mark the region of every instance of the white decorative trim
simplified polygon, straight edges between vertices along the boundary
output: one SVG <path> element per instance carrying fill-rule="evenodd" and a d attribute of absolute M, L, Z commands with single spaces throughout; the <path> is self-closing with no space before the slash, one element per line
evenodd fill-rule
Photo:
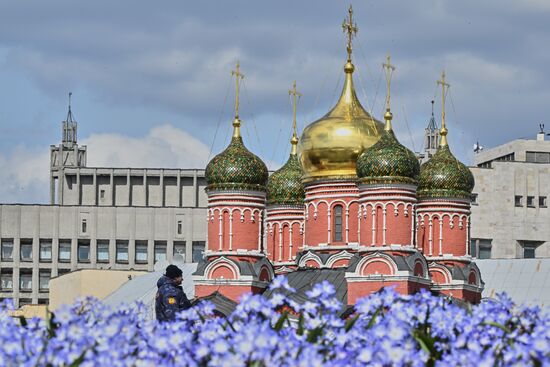
<path fill-rule="evenodd" d="M 246 250 L 238 249 L 235 251 L 206 251 L 205 254 L 206 257 L 217 256 L 248 256 L 252 257 L 265 258 L 265 255 L 260 252 L 261 251 L 255 250 Z"/>
<path fill-rule="evenodd" d="M 228 260 L 225 256 L 223 256 L 209 263 L 205 268 L 204 273 L 204 277 L 208 279 L 215 279 L 211 277 L 213 271 L 221 267 L 226 266 L 231 270 L 233 274 L 234 280 L 237 280 L 241 278 L 240 271 L 236 265 L 232 261 Z"/>
<path fill-rule="evenodd" d="M 323 266 L 322 260 L 315 254 L 311 252 L 308 252 L 308 253 L 301 257 L 298 266 L 301 267 L 305 267 L 307 262 L 311 260 L 316 261 L 319 266 L 319 268 L 322 268 Z"/>
<path fill-rule="evenodd" d="M 217 206 L 234 206 L 241 207 L 239 206 L 247 207 L 251 207 L 263 209 L 265 208 L 265 204 L 261 203 L 247 202 L 237 202 L 225 201 L 223 202 L 219 201 L 221 202 L 216 202 L 208 204 L 208 208 L 213 208 L 215 211 Z"/>
<path fill-rule="evenodd" d="M 353 254 L 348 252 L 344 250 L 333 255 L 328 258 L 325 265 L 323 267 L 329 268 L 333 268 L 334 263 L 342 259 L 347 260 L 351 259 L 353 256 Z"/>
<path fill-rule="evenodd" d="M 398 274 L 398 270 L 397 265 L 391 257 L 386 254 L 380 252 L 376 252 L 372 254 L 364 257 L 358 262 L 354 274 L 358 276 L 366 276 L 362 274 L 364 268 L 365 268 L 371 263 L 380 261 L 384 263 L 389 266 L 392 271 L 392 275 Z"/>
<path fill-rule="evenodd" d="M 390 275 L 378 274 L 358 276 L 353 273 L 345 273 L 345 278 L 348 283 L 365 282 L 399 282 L 406 281 L 413 282 L 424 285 L 431 288 L 431 282 L 429 278 L 427 278 L 406 274 L 402 274 Z"/>

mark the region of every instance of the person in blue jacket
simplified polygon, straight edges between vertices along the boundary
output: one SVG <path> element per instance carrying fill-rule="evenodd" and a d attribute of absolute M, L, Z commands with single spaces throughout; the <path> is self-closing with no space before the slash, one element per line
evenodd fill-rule
<path fill-rule="evenodd" d="M 175 316 L 177 312 L 190 308 L 191 304 L 183 290 L 181 285 L 183 280 L 181 269 L 174 265 L 169 265 L 166 269 L 165 274 L 158 280 L 157 284 L 158 290 L 156 294 L 155 308 L 157 320 L 162 322 L 175 320 Z"/>

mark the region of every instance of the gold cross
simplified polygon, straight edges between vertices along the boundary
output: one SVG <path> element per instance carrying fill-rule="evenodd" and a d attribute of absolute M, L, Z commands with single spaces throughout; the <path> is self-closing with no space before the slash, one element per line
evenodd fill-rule
<path fill-rule="evenodd" d="M 447 91 L 450 86 L 451 85 L 446 82 L 446 78 L 445 71 L 443 71 L 442 70 L 441 79 L 437 81 L 437 85 L 441 85 L 442 89 L 442 129 L 446 130 L 445 117 L 445 111 L 446 95 Z"/>
<path fill-rule="evenodd" d="M 235 118 L 239 118 L 239 89 L 240 85 L 239 81 L 243 79 L 245 75 L 240 72 L 240 64 L 237 60 L 236 69 L 231 71 L 231 74 L 235 76 L 236 78 L 236 84 L 235 105 Z"/>
<path fill-rule="evenodd" d="M 385 70 L 387 86 L 386 103 L 387 112 L 388 111 L 390 111 L 390 107 L 391 87 L 391 79 L 393 72 L 396 68 L 395 66 L 391 64 L 391 58 L 389 54 L 388 54 L 386 58 L 386 63 L 381 64 Z"/>
<path fill-rule="evenodd" d="M 348 19 L 345 19 L 342 25 L 343 31 L 345 33 L 347 33 L 347 44 L 348 62 L 351 62 L 352 46 L 352 39 L 356 34 L 358 30 L 356 23 L 353 23 L 353 10 L 351 4 L 348 11 L 349 15 Z"/>
<path fill-rule="evenodd" d="M 297 91 L 296 85 L 296 81 L 293 82 L 293 83 L 293 87 L 290 91 L 289 89 L 289 93 L 293 98 L 293 136 L 291 141 L 293 144 L 298 141 L 297 134 L 296 112 L 297 106 L 297 98 L 301 97 L 303 95 Z"/>
<path fill-rule="evenodd" d="M 441 138 L 440 142 L 440 146 L 448 146 L 447 135 L 448 131 L 446 127 L 445 116 L 445 108 L 446 94 L 451 84 L 446 83 L 445 75 L 445 71 L 442 70 L 441 79 L 437 81 L 437 84 L 442 86 L 442 110 L 441 125 L 440 134 Z"/>

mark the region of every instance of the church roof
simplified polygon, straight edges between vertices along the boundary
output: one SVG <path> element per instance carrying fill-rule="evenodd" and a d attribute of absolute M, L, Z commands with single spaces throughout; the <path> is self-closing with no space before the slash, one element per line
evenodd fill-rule
<path fill-rule="evenodd" d="M 348 296 L 347 283 L 345 277 L 345 269 L 299 269 L 287 275 L 288 283 L 297 292 L 292 292 L 282 289 L 270 290 L 269 288 L 264 294 L 265 297 L 269 298 L 276 293 L 282 293 L 287 297 L 301 305 L 310 299 L 305 293 L 313 289 L 314 285 L 322 282 L 326 280 L 334 286 L 336 292 L 335 297 L 342 302 L 343 306 L 342 312 L 346 310 Z"/>
<path fill-rule="evenodd" d="M 228 317 L 235 309 L 238 303 L 234 301 L 220 293 L 217 291 L 207 296 L 203 297 L 194 300 L 192 304 L 193 306 L 203 301 L 211 302 L 214 306 L 215 314 L 216 312 L 221 316 Z"/>

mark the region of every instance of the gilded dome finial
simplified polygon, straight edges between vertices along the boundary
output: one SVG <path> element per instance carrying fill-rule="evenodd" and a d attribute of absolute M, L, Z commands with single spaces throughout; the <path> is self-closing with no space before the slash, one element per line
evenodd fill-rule
<path fill-rule="evenodd" d="M 393 116 L 391 112 L 390 102 L 391 96 L 391 79 L 392 75 L 395 70 L 395 66 L 391 64 L 391 58 L 389 53 L 386 58 L 386 63 L 381 64 L 385 70 L 386 81 L 387 85 L 386 98 L 386 111 L 384 115 L 384 118 L 386 122 L 385 129 L 387 131 L 392 131 L 392 127 L 391 122 Z"/>
<path fill-rule="evenodd" d="M 357 24 L 353 22 L 353 10 L 351 4 L 348 10 L 348 18 L 344 20 L 342 26 L 343 32 L 347 34 L 347 48 L 346 46 L 348 56 L 347 61 L 345 68 L 346 73 L 353 73 L 354 69 L 354 65 L 352 63 L 352 57 L 351 59 L 352 51 L 352 39 L 356 34 L 358 30 Z"/>
<path fill-rule="evenodd" d="M 446 83 L 445 75 L 445 71 L 442 70 L 441 79 L 437 81 L 437 85 L 441 85 L 442 89 L 442 107 L 441 124 L 440 135 L 441 137 L 440 146 L 447 146 L 448 144 L 447 137 L 448 131 L 446 127 L 445 114 L 445 110 L 446 94 L 451 84 Z"/>
<path fill-rule="evenodd" d="M 293 133 L 290 143 L 291 141 L 291 155 L 296 155 L 297 153 L 297 147 L 298 143 L 297 130 L 296 111 L 297 105 L 297 98 L 302 97 L 301 93 L 298 92 L 296 88 L 296 81 L 294 81 L 293 84 L 293 88 L 289 91 L 289 95 L 292 96 L 293 100 Z"/>
<path fill-rule="evenodd" d="M 241 123 L 239 117 L 239 98 L 240 80 L 244 79 L 244 75 L 240 71 L 240 64 L 237 60 L 236 69 L 231 71 L 231 75 L 235 77 L 236 84 L 235 101 L 235 115 L 233 123 L 234 130 L 233 137 L 237 138 L 241 136 L 240 131 L 240 127 Z"/>

